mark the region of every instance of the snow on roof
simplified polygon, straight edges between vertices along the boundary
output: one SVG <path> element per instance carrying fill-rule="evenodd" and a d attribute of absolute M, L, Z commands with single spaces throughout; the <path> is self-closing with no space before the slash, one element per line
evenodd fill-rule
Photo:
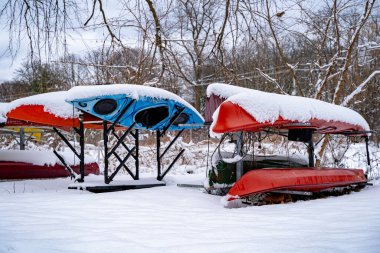
<path fill-rule="evenodd" d="M 44 111 L 65 119 L 74 118 L 78 117 L 79 111 L 65 101 L 67 96 L 67 91 L 60 91 L 56 92 L 52 92 L 40 94 L 18 99 L 11 102 L 9 105 L 8 112 L 20 106 L 25 105 L 41 105 L 44 107 Z"/>
<path fill-rule="evenodd" d="M 8 110 L 9 106 L 9 103 L 0 103 L 0 123 L 5 123 L 7 119 L 6 116 L 7 113 L 9 109 Z"/>
<path fill-rule="evenodd" d="M 297 96 L 283 95 L 258 91 L 249 88 L 249 92 L 242 93 L 231 96 L 226 100 L 238 105 L 248 112 L 253 117 L 259 122 L 275 122 L 279 116 L 287 120 L 302 122 L 306 122 L 312 119 L 322 119 L 328 121 L 338 121 L 360 126 L 367 131 L 370 130 L 369 126 L 365 119 L 358 113 L 348 108 L 318 100 L 310 98 L 301 97 Z"/>
<path fill-rule="evenodd" d="M 207 86 L 207 97 L 209 97 L 212 95 L 216 95 L 222 98 L 226 99 L 230 97 L 231 96 L 241 93 L 247 92 L 251 92 L 253 90 L 251 89 L 237 86 L 221 83 L 213 83 Z"/>
<path fill-rule="evenodd" d="M 29 163 L 34 165 L 45 166 L 43 165 L 52 166 L 56 164 L 62 164 L 52 151 L 44 150 L 45 151 L 35 150 L 0 150 L 0 161 L 17 162 Z M 80 162 L 71 151 L 58 151 L 59 154 L 64 158 L 67 163 L 71 166 L 79 165 Z M 89 156 L 85 156 L 85 164 L 91 163 L 96 161 L 93 158 Z"/>
<path fill-rule="evenodd" d="M 137 100 L 141 97 L 151 97 L 161 99 L 168 99 L 176 101 L 191 109 L 195 112 L 198 113 L 199 117 L 203 118 L 190 104 L 183 99 L 177 95 L 168 91 L 159 88 L 140 85 L 128 84 L 112 84 L 108 85 L 98 85 L 82 86 L 78 86 L 71 88 L 68 92 L 66 101 L 72 101 L 78 99 L 90 98 L 90 97 L 111 95 L 124 94 L 127 96 Z"/>

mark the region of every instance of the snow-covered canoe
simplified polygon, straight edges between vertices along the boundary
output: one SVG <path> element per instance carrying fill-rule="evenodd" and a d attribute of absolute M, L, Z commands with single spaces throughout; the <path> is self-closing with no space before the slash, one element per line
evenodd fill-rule
<path fill-rule="evenodd" d="M 121 114 L 118 124 L 128 127 L 136 122 L 135 129 L 163 130 L 170 124 L 169 130 L 175 130 L 197 128 L 203 125 L 204 119 L 193 107 L 180 97 L 172 93 L 162 89 L 138 85 L 124 84 L 116 84 L 114 85 L 78 86 L 73 88 L 68 91 L 67 102 L 71 103 L 76 108 L 104 120 L 111 122 L 115 122 Z"/>
<path fill-rule="evenodd" d="M 71 174 L 66 170 L 64 166 L 58 159 L 53 152 L 49 151 L 23 150 L 0 150 L 0 180 L 30 179 L 47 178 L 52 178 L 67 177 Z M 79 173 L 79 160 L 74 160 L 73 153 L 59 152 L 69 166 L 77 173 Z M 85 175 L 92 174 L 99 175 L 99 168 L 97 163 L 93 160 L 87 157 L 85 158 Z"/>
<path fill-rule="evenodd" d="M 318 133 L 328 133 L 332 134 L 339 133 L 352 133 L 369 131 L 369 125 L 361 115 L 351 109 L 314 99 L 296 96 L 282 95 L 252 90 L 250 92 L 240 93 L 232 96 L 222 103 L 214 114 L 214 119 L 212 132 L 219 133 L 247 131 L 256 132 L 269 127 L 276 128 L 292 129 L 296 128 L 303 129 L 307 128 L 312 129 Z"/>
<path fill-rule="evenodd" d="M 67 130 L 73 127 L 79 127 L 79 111 L 65 101 L 67 93 L 67 91 L 59 91 L 57 92 L 52 92 L 40 94 L 18 99 L 11 102 L 7 107 L 7 114 L 6 112 L 7 119 L 6 126 L 45 126 L 62 128 Z M 85 128 L 102 129 L 101 125 L 91 124 L 85 124 Z M 85 113 L 84 117 L 86 122 L 87 121 L 97 120 L 91 115 Z"/>
<path fill-rule="evenodd" d="M 252 169 L 237 180 L 228 193 L 228 200 L 257 196 L 263 193 L 269 193 L 280 190 L 284 191 L 305 192 L 311 193 L 339 187 L 363 186 L 368 181 L 362 170 L 318 168 L 314 167 L 314 150 L 312 137 L 313 133 L 341 134 L 367 136 L 370 129 L 368 124 L 362 116 L 351 109 L 310 98 L 276 94 L 243 88 L 222 84 L 214 84 L 208 91 L 209 95 L 216 95 L 224 100 L 214 112 L 211 130 L 215 133 L 250 132 L 258 132 L 270 129 L 280 129 L 284 131 L 289 130 L 287 139 L 302 141 L 307 143 L 309 155 L 309 167 L 280 169 L 271 168 L 259 169 Z"/>

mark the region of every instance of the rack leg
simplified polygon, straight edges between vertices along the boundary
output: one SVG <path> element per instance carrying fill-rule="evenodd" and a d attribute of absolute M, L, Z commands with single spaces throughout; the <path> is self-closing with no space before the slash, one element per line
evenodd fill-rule
<path fill-rule="evenodd" d="M 107 121 L 103 121 L 103 133 L 104 151 L 104 181 L 107 185 L 109 183 L 108 180 L 108 157 L 107 159 L 108 153 L 108 149 L 107 145 L 108 141 L 108 134 Z"/>

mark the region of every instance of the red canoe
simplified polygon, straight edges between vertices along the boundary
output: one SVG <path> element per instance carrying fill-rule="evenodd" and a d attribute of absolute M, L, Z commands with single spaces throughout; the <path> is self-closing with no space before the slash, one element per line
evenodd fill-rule
<path fill-rule="evenodd" d="M 72 127 L 79 127 L 79 117 L 70 118 L 66 118 L 46 111 L 45 107 L 42 105 L 21 105 L 7 112 L 7 119 L 6 126 L 27 126 L 31 125 L 36 126 L 52 126 L 56 127 L 61 128 L 68 131 Z M 102 129 L 102 125 L 92 123 L 88 124 L 85 122 L 91 122 L 100 121 L 100 119 L 87 113 L 84 113 L 85 128 L 94 129 Z"/>
<path fill-rule="evenodd" d="M 253 170 L 243 175 L 228 192 L 228 201 L 235 199 L 247 197 L 251 195 L 279 190 L 317 192 L 336 187 L 342 187 L 354 184 L 362 184 L 368 182 L 362 169 L 348 169 L 326 168 L 301 168 L 271 169 L 263 169 Z"/>
<path fill-rule="evenodd" d="M 53 178 L 62 177 L 68 177 L 70 174 L 54 153 L 48 150 L 40 151 L 42 150 L 1 150 L 0 155 L 0 180 L 19 179 Z M 66 164 L 67 164 L 79 175 L 79 161 L 75 159 L 74 154 L 70 152 L 59 151 L 60 156 L 64 159 Z M 98 165 L 94 160 L 87 157 L 84 168 L 85 175 L 92 174 L 99 174 L 99 169 Z"/>
<path fill-rule="evenodd" d="M 28 179 L 57 178 L 70 176 L 69 172 L 65 168 L 65 167 L 59 164 L 49 165 L 37 165 L 29 163 L 22 162 L 18 162 L 0 161 L 0 180 Z M 96 162 L 85 164 L 85 175 L 92 174 L 99 175 L 99 168 Z M 79 165 L 71 167 L 75 172 L 79 174 Z"/>
<path fill-rule="evenodd" d="M 324 133 L 335 134 L 345 132 L 361 132 L 367 130 L 361 126 L 340 121 L 333 121 L 328 119 L 316 118 L 311 119 L 306 122 L 300 122 L 293 120 L 286 120 L 280 115 L 277 120 L 273 122 L 258 122 L 256 119 L 240 106 L 229 101 L 225 101 L 220 105 L 218 116 L 212 130 L 216 133 L 237 132 L 243 131 L 254 132 L 270 127 L 285 129 L 297 128 L 301 129 L 309 128 L 314 129 L 315 133 Z"/>

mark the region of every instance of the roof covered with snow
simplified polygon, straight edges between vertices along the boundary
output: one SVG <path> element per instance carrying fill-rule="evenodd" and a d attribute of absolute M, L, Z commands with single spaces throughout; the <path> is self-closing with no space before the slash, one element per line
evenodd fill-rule
<path fill-rule="evenodd" d="M 199 115 L 203 120 L 203 117 L 187 102 L 183 99 L 177 95 L 168 91 L 159 88 L 140 85 L 128 84 L 112 84 L 108 85 L 99 85 L 81 86 L 77 86 L 72 88 L 68 91 L 66 101 L 73 101 L 77 99 L 91 98 L 91 97 L 112 95 L 123 94 L 127 96 L 137 100 L 141 97 L 150 97 L 160 99 L 167 99 L 176 101 L 191 109 Z"/>
<path fill-rule="evenodd" d="M 67 91 L 60 91 L 56 92 L 52 92 L 35 95 L 19 99 L 12 101 L 9 105 L 8 112 L 20 106 L 25 105 L 40 105 L 44 107 L 44 111 L 65 119 L 78 117 L 79 111 L 71 105 L 66 102 Z"/>

